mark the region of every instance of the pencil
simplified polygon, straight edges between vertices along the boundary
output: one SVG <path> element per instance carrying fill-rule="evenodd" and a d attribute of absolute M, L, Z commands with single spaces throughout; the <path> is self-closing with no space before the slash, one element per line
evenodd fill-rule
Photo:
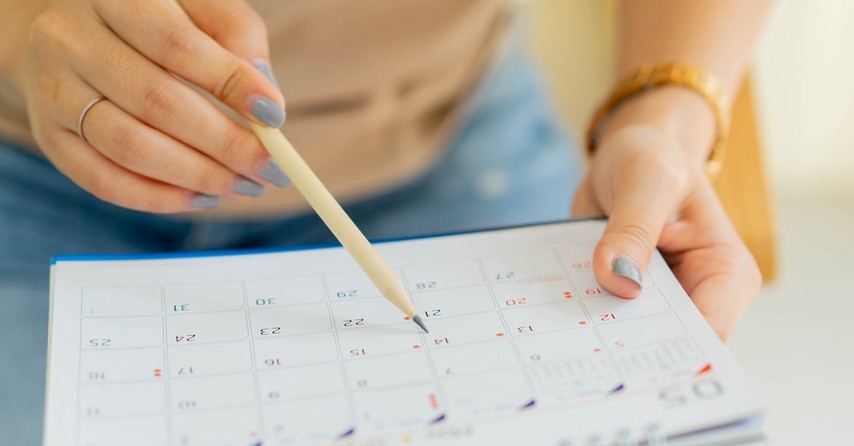
<path fill-rule="evenodd" d="M 249 125 L 270 155 L 279 163 L 294 185 L 344 247 L 356 261 L 386 299 L 396 306 L 407 316 L 427 333 L 427 328 L 416 311 L 412 302 L 402 283 L 315 174 L 280 130 L 250 122 Z"/>
<path fill-rule="evenodd" d="M 355 260 L 385 298 L 398 308 L 424 331 L 429 332 L 418 314 L 402 283 L 315 174 L 280 130 L 249 122 L 250 127 L 266 150 L 287 174 L 293 184 L 339 241 Z M 172 1 L 186 16 L 186 12 L 178 0 Z"/>

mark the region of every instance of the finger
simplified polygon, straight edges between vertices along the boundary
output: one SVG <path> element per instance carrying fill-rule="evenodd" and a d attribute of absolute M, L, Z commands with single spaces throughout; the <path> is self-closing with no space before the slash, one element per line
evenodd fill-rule
<path fill-rule="evenodd" d="M 664 229 L 659 245 L 664 251 L 673 253 L 667 259 L 682 284 L 698 308 L 718 335 L 724 340 L 730 336 L 749 304 L 758 293 L 761 285 L 761 275 L 754 259 L 738 235 L 709 184 L 705 183 L 699 186 L 685 202 L 692 204 L 681 209 L 681 221 Z"/>
<path fill-rule="evenodd" d="M 724 253 L 722 249 L 718 256 L 708 252 L 704 253 L 707 261 L 714 257 L 719 257 L 725 254 L 728 258 L 716 274 L 709 276 L 697 284 L 690 294 L 692 300 L 713 329 L 722 340 L 726 341 L 733 332 L 748 306 L 758 293 L 761 282 L 761 278 L 754 260 L 746 249 L 737 251 L 729 250 Z"/>
<path fill-rule="evenodd" d="M 266 26 L 263 20 L 250 5 L 242 1 L 223 2 L 219 0 L 184 0 L 180 3 L 197 26 L 227 50 L 237 56 L 249 62 L 279 88 L 278 82 L 272 72 L 269 61 L 269 41 Z"/>
<path fill-rule="evenodd" d="M 684 180 L 674 172 L 669 163 L 660 152 L 647 153 L 624 165 L 628 166 L 615 177 L 612 206 L 607 226 L 594 252 L 594 270 L 597 280 L 613 294 L 624 297 L 637 297 L 642 287 L 642 277 L 663 228 L 671 214 L 681 200 Z"/>
<path fill-rule="evenodd" d="M 103 28 L 91 27 L 86 29 L 88 45 L 84 47 L 79 46 L 71 49 L 79 54 L 73 58 L 73 69 L 94 89 L 100 92 L 116 105 L 140 121 L 203 153 L 244 177 L 259 181 L 263 179 L 280 187 L 287 184 L 283 174 L 273 175 L 280 172 L 255 136 L 248 130 L 238 125 L 203 97 L 136 52 Z M 75 89 L 70 80 L 64 89 Z M 66 114 L 76 118 L 78 111 Z M 74 99 L 68 104 L 78 104 Z"/>
<path fill-rule="evenodd" d="M 101 95 L 81 79 L 69 74 L 62 78 L 55 102 L 58 109 L 56 115 L 65 118 L 57 121 L 67 129 L 75 131 L 80 130 L 90 145 L 112 161 L 131 171 L 164 182 L 209 195 L 258 196 L 264 192 L 264 187 L 256 182 L 240 176 L 216 161 L 153 128 L 143 124 L 107 99 L 100 101 L 88 110 L 82 122 L 78 122 L 79 115 L 88 101 Z M 78 117 L 71 126 L 71 118 L 76 113 Z"/>
<path fill-rule="evenodd" d="M 54 149 L 45 151 L 52 163 L 60 170 L 84 189 L 103 200 L 126 208 L 143 211 L 161 213 L 173 213 L 217 206 L 219 201 L 218 197 L 198 194 L 194 192 L 138 175 L 119 166 L 100 154 L 80 139 L 76 133 L 54 126 L 46 143 Z"/>
<path fill-rule="evenodd" d="M 211 93 L 220 100 L 245 116 L 271 127 L 280 127 L 284 121 L 284 99 L 274 84 L 248 62 L 231 53 L 193 24 L 185 14 L 168 1 L 126 0 L 119 2 L 108 0 L 94 1 L 96 11 L 119 37 L 150 60 L 171 72 Z M 235 2 L 222 2 L 224 8 Z"/>
<path fill-rule="evenodd" d="M 99 103 L 88 112 L 82 129 L 90 144 L 99 152 L 117 164 L 140 175 L 208 195 L 259 196 L 265 191 L 262 185 L 239 176 L 230 170 L 203 154 L 140 122 L 106 99 Z"/>

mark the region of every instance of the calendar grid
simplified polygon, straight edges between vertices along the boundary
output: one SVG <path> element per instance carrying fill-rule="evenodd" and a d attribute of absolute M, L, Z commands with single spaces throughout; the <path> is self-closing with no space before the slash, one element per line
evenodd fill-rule
<path fill-rule="evenodd" d="M 350 423 L 355 425 L 356 415 L 355 404 L 353 400 L 353 390 L 350 386 L 350 381 L 343 358 L 343 351 L 337 330 L 333 330 L 333 335 L 336 347 L 337 357 L 339 370 L 343 379 L 343 385 L 346 392 L 346 396 L 350 418 Z M 326 304 L 328 314 L 334 329 L 335 319 L 332 308 L 331 289 L 330 291 L 326 276 L 322 275 L 320 278 L 323 291 L 324 300 Z"/>
<path fill-rule="evenodd" d="M 716 376 L 717 370 L 705 371 L 709 355 L 659 286 L 646 286 L 640 299 L 626 300 L 605 293 L 596 282 L 588 261 L 569 259 L 563 247 L 533 246 L 481 255 L 459 255 L 447 261 L 417 261 L 394 265 L 431 331 L 429 335 L 413 328 L 358 270 L 341 269 L 317 274 L 267 275 L 236 280 L 192 281 L 157 285 L 157 314 L 150 287 L 81 287 L 76 439 L 81 446 L 97 445 L 110 434 L 98 431 L 106 420 L 134 430 L 147 426 L 175 446 L 193 446 L 213 439 L 203 426 L 217 425 L 233 445 L 263 439 L 266 446 L 332 441 L 338 436 L 376 437 L 404 430 L 506 417 L 529 408 L 581 407 L 588 402 L 637 397 L 666 381 L 674 385 Z M 114 390 L 143 401 L 139 408 L 119 408 L 105 399 Z M 330 409 L 322 419 L 308 417 L 320 407 Z M 94 410 L 97 416 L 84 414 L 84 400 Z M 146 393 L 155 385 L 161 386 L 157 397 Z M 114 300 L 120 298 L 132 303 L 120 307 Z M 126 357 L 126 365 L 112 359 Z"/>
<path fill-rule="evenodd" d="M 439 383 L 441 379 L 438 372 L 435 362 L 429 352 L 428 343 L 428 335 L 419 330 L 418 332 L 422 345 L 424 346 L 423 353 L 429 366 L 430 376 L 434 383 Z M 400 274 L 401 281 L 411 297 L 415 294 L 414 287 L 409 282 L 406 274 Z M 447 401 L 441 386 L 435 384 L 435 391 L 439 396 L 439 401 Z M 430 320 L 428 315 L 425 311 L 425 317 Z M 419 309 L 419 311 L 423 311 L 423 309 Z"/>
<path fill-rule="evenodd" d="M 512 337 L 511 333 L 511 329 L 504 316 L 497 299 L 489 277 L 486 270 L 482 259 L 478 259 L 477 262 L 483 276 L 486 280 L 487 286 L 494 303 L 494 311 L 498 314 L 506 333 L 508 337 Z M 522 356 L 518 349 L 517 343 L 510 341 L 518 366 L 519 367 L 524 367 L 524 362 Z M 523 375 L 527 383 L 528 388 L 531 395 L 535 395 L 535 387 L 527 371 L 523 368 Z"/>

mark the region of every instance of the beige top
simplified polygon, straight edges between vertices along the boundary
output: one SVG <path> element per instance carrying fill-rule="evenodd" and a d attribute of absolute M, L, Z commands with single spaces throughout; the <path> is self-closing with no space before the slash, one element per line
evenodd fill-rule
<path fill-rule="evenodd" d="M 461 103 L 488 63 L 506 21 L 506 4 L 501 0 L 249 0 L 267 23 L 270 38 L 273 67 L 287 102 L 287 120 L 282 130 L 338 200 L 344 202 L 394 187 L 420 175 L 437 161 Z M 251 216 L 280 215 L 307 210 L 307 205 L 293 188 L 281 189 L 270 187 L 263 197 L 249 200 L 224 200 L 219 208 L 196 216 Z M 34 147 L 26 116 L 14 97 L 0 90 L 0 137 Z"/>

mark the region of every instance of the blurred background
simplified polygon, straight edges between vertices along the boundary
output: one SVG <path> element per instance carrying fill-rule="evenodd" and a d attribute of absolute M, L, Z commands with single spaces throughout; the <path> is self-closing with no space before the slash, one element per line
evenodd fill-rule
<path fill-rule="evenodd" d="M 854 435 L 854 328 L 851 318 L 854 313 L 854 56 L 854 2 L 847 0 L 776 0 L 757 44 L 747 83 L 736 101 L 726 170 L 716 183 L 721 199 L 758 261 L 766 278 L 766 285 L 728 345 L 768 400 L 767 430 L 773 445 L 850 444 Z M 617 0 L 528 0 L 519 2 L 534 52 L 554 88 L 558 104 L 575 136 L 582 134 L 592 110 L 612 87 Z"/>

